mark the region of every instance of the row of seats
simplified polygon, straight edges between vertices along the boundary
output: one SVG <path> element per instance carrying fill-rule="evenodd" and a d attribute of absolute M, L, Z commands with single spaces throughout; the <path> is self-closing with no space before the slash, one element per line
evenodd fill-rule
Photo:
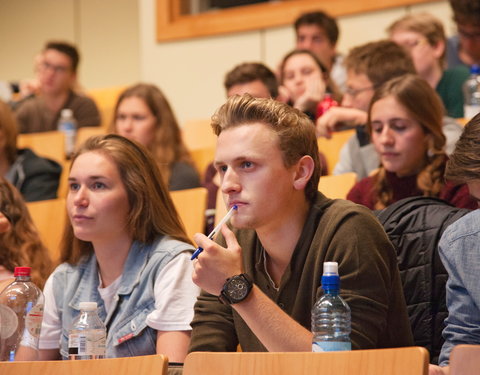
<path fill-rule="evenodd" d="M 82 375 L 90 373 L 98 375 L 138 375 L 149 374 L 164 375 L 171 374 L 196 375 L 282 375 L 292 374 L 307 375 L 318 373 L 325 375 L 428 375 L 428 351 L 421 347 L 404 348 L 348 351 L 344 352 L 303 353 L 218 353 L 196 352 L 188 354 L 183 369 L 167 368 L 168 359 L 162 355 L 96 360 L 70 361 L 6 362 L 0 362 L 0 374 L 5 375 L 22 375 L 43 373 L 51 375 Z M 459 345 L 453 349 L 450 364 L 450 375 L 477 375 L 480 367 L 480 345 Z"/>

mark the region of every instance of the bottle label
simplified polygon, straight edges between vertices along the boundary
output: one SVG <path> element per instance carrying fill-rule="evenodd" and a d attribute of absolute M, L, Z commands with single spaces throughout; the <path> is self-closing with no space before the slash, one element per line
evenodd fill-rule
<path fill-rule="evenodd" d="M 29 311 L 26 317 L 26 323 L 25 321 L 26 328 L 30 334 L 32 336 L 36 338 L 40 337 L 40 333 L 43 317 L 43 304 L 37 304 Z"/>
<path fill-rule="evenodd" d="M 16 332 L 18 325 L 18 318 L 15 312 L 9 307 L 0 303 L 0 339 L 4 340 L 9 338 Z"/>
<path fill-rule="evenodd" d="M 320 342 L 313 342 L 312 347 L 312 352 L 319 352 L 340 351 L 350 351 L 351 349 L 351 342 L 329 341 L 324 341 Z"/>
<path fill-rule="evenodd" d="M 92 355 L 101 356 L 105 355 L 106 341 L 105 335 L 105 331 L 101 330 L 92 330 L 88 332 L 76 333 L 71 333 L 69 336 L 69 354 L 74 354 L 81 356 Z"/>

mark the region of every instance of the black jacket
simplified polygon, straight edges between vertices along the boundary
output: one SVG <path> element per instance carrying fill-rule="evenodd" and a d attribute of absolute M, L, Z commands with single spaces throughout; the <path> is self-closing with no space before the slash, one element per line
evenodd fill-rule
<path fill-rule="evenodd" d="M 374 211 L 396 249 L 399 268 L 404 291 L 407 309 L 414 337 L 415 345 L 422 346 L 429 350 L 432 363 L 437 363 L 439 354 L 443 343 L 442 332 L 447 314 L 445 285 L 448 275 L 438 255 L 437 244 L 444 230 L 451 224 L 471 210 L 454 207 L 442 200 L 436 198 L 422 197 L 411 197 L 399 201 L 382 210 Z"/>

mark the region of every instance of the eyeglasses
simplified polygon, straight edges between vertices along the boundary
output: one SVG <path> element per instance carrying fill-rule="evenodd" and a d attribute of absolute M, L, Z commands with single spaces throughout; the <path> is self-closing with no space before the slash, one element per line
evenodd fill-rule
<path fill-rule="evenodd" d="M 405 40 L 401 42 L 397 42 L 399 45 L 408 51 L 410 51 L 414 49 L 416 47 L 420 45 L 423 45 L 427 43 L 427 39 L 423 38 L 421 38 L 417 39 Z"/>
<path fill-rule="evenodd" d="M 374 90 L 375 88 L 375 86 L 372 86 L 363 88 L 355 89 L 349 87 L 348 86 L 344 93 L 349 95 L 353 97 L 355 97 L 362 92 L 369 90 Z"/>
<path fill-rule="evenodd" d="M 65 73 L 70 70 L 70 68 L 65 66 L 58 65 L 54 65 L 47 62 L 43 62 L 40 64 L 40 68 L 45 71 L 47 70 L 51 70 L 55 73 Z"/>

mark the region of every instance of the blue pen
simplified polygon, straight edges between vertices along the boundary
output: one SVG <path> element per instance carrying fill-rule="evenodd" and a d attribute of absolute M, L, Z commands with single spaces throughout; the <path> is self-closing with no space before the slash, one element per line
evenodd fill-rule
<path fill-rule="evenodd" d="M 208 236 L 209 239 L 213 239 L 213 238 L 218 231 L 220 231 L 222 226 L 230 219 L 234 212 L 238 209 L 238 205 L 233 205 L 226 215 L 225 216 L 212 231 Z M 191 260 L 193 260 L 197 258 L 199 254 L 203 251 L 203 247 L 198 247 L 193 254 L 191 258 Z"/>

